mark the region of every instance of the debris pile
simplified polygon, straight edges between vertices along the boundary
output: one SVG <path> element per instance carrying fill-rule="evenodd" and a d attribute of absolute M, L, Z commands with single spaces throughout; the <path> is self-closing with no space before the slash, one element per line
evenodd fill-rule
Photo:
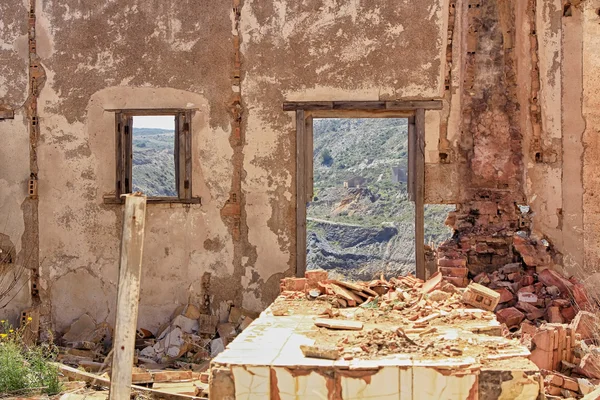
<path fill-rule="evenodd" d="M 432 334 L 441 327 L 450 325 L 463 327 L 471 321 L 475 322 L 494 319 L 493 312 L 501 325 L 481 329 L 482 323 L 471 332 L 505 336 L 517 339 L 530 350 L 529 358 L 543 372 L 547 398 L 581 398 L 600 384 L 600 318 L 592 311 L 594 307 L 582 284 L 573 278 L 567 279 L 548 267 L 540 270 L 517 263 L 510 263 L 491 273 L 479 273 L 466 288 L 458 288 L 448 281 L 438 272 L 425 282 L 412 276 L 387 279 L 382 278 L 367 282 L 351 282 L 329 279 L 326 271 L 307 271 L 305 278 L 286 278 L 281 281 L 281 298 L 273 304 L 274 315 L 286 315 L 294 301 L 323 301 L 331 306 L 320 315 L 330 318 L 328 325 L 319 318 L 314 325 L 331 329 L 353 330 L 335 341 L 315 337 L 318 347 L 328 346 L 333 349 L 326 353 L 313 351 L 313 354 L 334 354 L 345 359 L 377 357 L 397 353 L 413 353 L 448 357 L 462 355 L 473 344 L 473 339 L 460 338 L 438 341 Z M 371 321 L 375 323 L 391 322 L 402 328 L 388 329 L 362 329 L 362 322 Z M 504 350 L 492 340 L 477 344 L 486 347 L 489 354 L 501 354 Z M 350 314 L 333 310 L 356 306 L 358 311 Z"/>
<path fill-rule="evenodd" d="M 208 388 L 208 374 L 204 372 L 209 368 L 210 359 L 216 355 L 255 319 L 257 315 L 242 308 L 232 306 L 226 321 L 220 322 L 217 316 L 202 314 L 199 308 L 192 304 L 178 306 L 167 323 L 157 330 L 156 335 L 146 329 L 137 329 L 135 365 L 132 378 L 135 385 L 151 384 L 153 389 L 172 390 L 180 394 L 195 396 L 206 396 Z M 89 379 L 109 380 L 112 357 L 111 353 L 113 328 L 106 323 L 98 324 L 88 315 L 84 314 L 69 327 L 60 340 L 58 360 L 62 363 L 61 369 L 64 373 L 75 374 L 77 379 L 86 378 L 68 369 L 67 365 L 98 375 L 87 374 Z M 169 385 L 179 385 L 181 388 L 170 388 Z"/>

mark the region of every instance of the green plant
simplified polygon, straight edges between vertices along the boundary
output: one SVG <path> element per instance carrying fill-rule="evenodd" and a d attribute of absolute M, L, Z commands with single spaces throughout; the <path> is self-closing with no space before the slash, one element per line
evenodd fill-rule
<path fill-rule="evenodd" d="M 0 395 L 14 395 L 22 393 L 42 393 L 50 395 L 55 395 L 61 391 L 58 369 L 50 363 L 57 356 L 53 344 L 46 344 L 27 346 L 23 340 L 23 335 L 27 326 L 15 330 L 7 321 L 3 320 L 0 323 Z"/>
<path fill-rule="evenodd" d="M 333 158 L 331 155 L 330 151 L 327 149 L 325 149 L 321 154 L 321 161 L 322 165 L 329 166 L 331 166 L 333 162 Z"/>

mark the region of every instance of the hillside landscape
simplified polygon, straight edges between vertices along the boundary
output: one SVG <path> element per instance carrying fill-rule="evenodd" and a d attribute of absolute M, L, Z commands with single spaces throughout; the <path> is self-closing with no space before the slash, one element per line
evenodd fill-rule
<path fill-rule="evenodd" d="M 382 272 L 391 276 L 414 272 L 414 205 L 408 198 L 406 182 L 392 180 L 392 166 L 407 171 L 408 149 L 407 119 L 376 119 L 315 119 L 314 125 L 314 199 L 309 205 L 307 227 L 307 269 L 322 268 L 341 275 L 358 279 L 370 279 Z M 450 231 L 443 223 L 448 212 L 455 207 L 444 205 L 427 205 L 425 212 L 425 243 L 439 243 L 451 235 Z M 358 187 L 351 186 L 358 181 L 365 181 Z M 343 187 L 348 180 L 351 187 Z"/>
<path fill-rule="evenodd" d="M 174 130 L 154 128 L 136 128 L 134 125 L 133 132 L 132 191 L 139 191 L 144 193 L 148 196 L 165 197 L 177 196 L 175 181 L 174 156 Z"/>

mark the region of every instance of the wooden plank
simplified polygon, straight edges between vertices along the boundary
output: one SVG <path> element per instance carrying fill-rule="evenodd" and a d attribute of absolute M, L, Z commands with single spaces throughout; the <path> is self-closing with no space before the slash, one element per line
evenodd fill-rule
<path fill-rule="evenodd" d="M 191 199 L 192 195 L 192 129 L 192 111 L 187 110 L 184 114 L 185 120 L 184 131 L 185 129 L 185 165 L 184 194 L 183 198 L 187 199 Z"/>
<path fill-rule="evenodd" d="M 145 109 L 103 109 L 107 112 L 124 113 L 131 115 L 171 115 L 175 116 L 179 113 L 184 113 L 188 111 L 197 111 L 200 109 L 196 107 L 190 108 L 179 108 Z"/>
<path fill-rule="evenodd" d="M 323 327 L 331 329 L 346 330 L 362 330 L 363 326 L 362 322 L 350 320 L 341 320 L 321 318 L 315 320 L 315 325 L 319 327 Z"/>
<path fill-rule="evenodd" d="M 425 158 L 424 154 L 425 150 L 425 113 L 424 109 L 418 109 L 415 114 L 415 134 L 416 144 L 414 153 L 415 157 L 414 161 L 415 179 L 414 185 L 415 195 L 415 246 L 416 268 L 416 274 L 417 278 L 426 279 L 425 267 L 424 240 L 424 188 L 425 182 L 424 178 Z"/>
<path fill-rule="evenodd" d="M 341 110 L 338 109 L 334 110 L 308 110 L 305 112 L 315 118 L 410 118 L 414 116 L 414 111 L 386 110 L 385 109 L 379 110 Z"/>
<path fill-rule="evenodd" d="M 124 134 L 123 113 L 115 113 L 115 148 L 115 166 L 116 170 L 115 178 L 116 176 L 115 185 L 115 199 L 120 202 L 121 200 L 120 196 L 123 192 L 124 176 L 124 159 L 123 146 Z"/>
<path fill-rule="evenodd" d="M 415 201 L 415 162 L 416 140 L 416 134 L 415 127 L 414 118 L 409 120 L 408 129 L 408 177 L 407 188 L 410 201 Z"/>
<path fill-rule="evenodd" d="M 109 387 L 111 384 L 109 379 L 105 378 L 70 367 L 59 363 L 51 363 L 57 367 L 62 375 L 74 381 L 83 381 L 93 386 L 97 385 L 102 386 Z M 136 385 L 132 385 L 131 388 L 136 391 L 155 396 L 160 399 L 171 400 L 199 399 L 199 397 L 179 394 L 168 393 Z M 113 399 L 112 395 L 110 399 Z"/>
<path fill-rule="evenodd" d="M 321 109 L 330 110 L 333 106 L 333 102 L 327 101 L 317 101 L 313 102 L 283 102 L 283 111 L 311 110 L 317 110 Z"/>
<path fill-rule="evenodd" d="M 343 298 L 350 303 L 351 302 L 355 302 L 356 304 L 360 304 L 364 302 L 364 301 L 361 297 L 356 294 L 351 290 L 346 289 L 331 282 L 330 287 L 334 292 L 338 296 Z"/>
<path fill-rule="evenodd" d="M 306 171 L 306 147 L 305 143 L 306 135 L 305 129 L 306 125 L 305 120 L 305 112 L 299 109 L 296 113 L 296 198 L 297 202 L 296 207 L 296 223 L 297 227 L 296 232 L 296 277 L 303 277 L 306 270 L 306 188 L 306 179 L 305 175 Z"/>
<path fill-rule="evenodd" d="M 332 110 L 382 110 L 386 109 L 386 104 L 382 101 L 334 101 Z"/>
<path fill-rule="evenodd" d="M 418 100 L 414 101 L 386 101 L 386 109 L 391 110 L 415 110 L 419 109 L 436 110 L 442 110 L 443 106 L 443 102 L 440 100 Z"/>
<path fill-rule="evenodd" d="M 398 101 L 315 101 L 283 102 L 283 111 L 292 111 L 303 110 L 307 111 L 316 110 L 385 110 L 408 111 L 420 109 L 437 110 L 441 110 L 444 103 L 440 100 L 408 100 L 404 101 L 400 100 Z"/>
<path fill-rule="evenodd" d="M 357 292 L 364 292 L 368 295 L 374 296 L 378 296 L 377 292 L 376 292 L 371 289 L 367 287 L 362 285 L 356 284 L 350 282 L 334 280 L 330 280 L 330 282 L 335 284 L 339 286 L 345 287 L 349 289 L 353 290 Z"/>
<path fill-rule="evenodd" d="M 121 242 L 115 330 L 113 349 L 113 359 L 110 392 L 112 400 L 121 400 L 130 399 L 133 362 L 134 358 L 140 284 L 145 223 L 146 201 L 146 196 L 126 195 Z"/>
<path fill-rule="evenodd" d="M 5 119 L 14 119 L 14 110 L 8 109 L 0 109 L 0 120 Z"/>
<path fill-rule="evenodd" d="M 180 199 L 176 197 L 151 197 L 147 199 L 147 203 L 150 204 L 202 204 L 202 200 L 201 197 L 193 197 L 189 199 Z M 111 196 L 109 198 L 108 196 L 103 198 L 103 204 L 124 204 L 124 202 L 121 198 L 117 199 Z"/>
<path fill-rule="evenodd" d="M 314 193 L 314 167 L 313 163 L 314 157 L 314 149 L 313 126 L 313 116 L 305 116 L 306 123 L 305 126 L 306 140 L 305 138 L 306 154 L 305 160 L 306 164 L 306 198 L 307 202 L 313 201 Z"/>
<path fill-rule="evenodd" d="M 133 185 L 132 182 L 132 175 L 133 153 L 133 116 L 127 115 L 123 120 L 125 121 L 123 145 L 124 147 L 124 181 L 123 190 L 121 194 L 131 193 Z"/>

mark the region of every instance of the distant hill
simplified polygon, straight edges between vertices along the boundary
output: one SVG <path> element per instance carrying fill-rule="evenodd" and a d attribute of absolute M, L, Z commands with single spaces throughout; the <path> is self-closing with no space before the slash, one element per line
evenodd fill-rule
<path fill-rule="evenodd" d="M 369 118 L 365 119 L 314 119 L 314 189 L 315 197 L 308 207 L 307 236 L 308 250 L 307 259 L 308 269 L 323 268 L 357 279 L 370 279 L 382 271 L 390 275 L 414 273 L 414 203 L 408 200 L 407 183 L 395 183 L 392 178 L 392 167 L 399 167 L 407 172 L 408 150 L 408 128 L 406 119 Z M 443 223 L 452 206 L 438 205 L 426 205 L 425 242 L 440 242 L 450 236 L 451 232 Z M 359 187 L 343 187 L 346 180 L 353 184 L 360 183 Z"/>
<path fill-rule="evenodd" d="M 164 197 L 168 197 L 177 196 L 175 180 L 174 135 L 175 131 L 155 128 L 137 128 L 133 127 L 133 152 L 132 173 L 133 177 L 132 182 L 133 190 L 144 192 L 147 196 Z"/>

